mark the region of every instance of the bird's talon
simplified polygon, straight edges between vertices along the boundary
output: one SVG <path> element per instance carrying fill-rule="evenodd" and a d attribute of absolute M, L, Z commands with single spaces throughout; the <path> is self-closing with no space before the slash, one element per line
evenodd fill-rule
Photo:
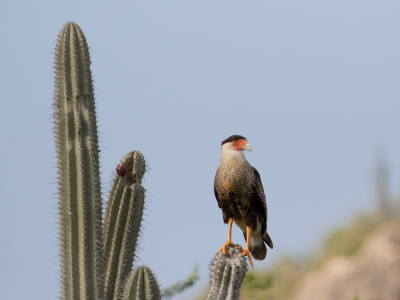
<path fill-rule="evenodd" d="M 237 248 L 243 253 L 244 250 L 243 250 L 242 246 L 241 246 L 237 244 L 236 244 L 233 246 Z"/>
<path fill-rule="evenodd" d="M 228 246 L 234 246 L 233 242 L 229 241 L 228 241 L 221 247 L 222 248 L 218 250 L 217 254 L 218 254 L 222 251 L 224 255 L 226 254 L 226 250 Z"/>
<path fill-rule="evenodd" d="M 253 266 L 253 262 L 251 254 L 249 250 L 245 249 L 246 250 L 243 250 L 241 255 L 242 257 L 247 256 L 248 256 L 250 264 Z"/>

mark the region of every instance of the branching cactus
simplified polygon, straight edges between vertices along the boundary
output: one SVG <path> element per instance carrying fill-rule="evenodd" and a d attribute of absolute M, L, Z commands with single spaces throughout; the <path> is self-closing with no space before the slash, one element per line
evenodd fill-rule
<path fill-rule="evenodd" d="M 100 184 L 97 129 L 92 78 L 91 79 L 89 50 L 83 33 L 75 23 L 68 23 L 64 27 L 58 37 L 55 62 L 56 78 L 54 113 L 59 175 L 59 201 L 61 268 L 61 300 L 88 300 L 121 299 L 123 295 L 123 286 L 131 271 L 143 213 L 144 201 L 144 189 L 140 184 L 145 171 L 145 162 L 142 154 L 137 151 L 128 153 L 122 160 L 119 171 L 111 191 L 105 215 L 104 227 L 102 227 L 102 205 Z"/>
<path fill-rule="evenodd" d="M 61 299 L 65 300 L 74 299 L 101 299 L 103 291 L 102 283 L 99 279 L 103 273 L 102 214 L 102 203 L 99 171 L 98 140 L 93 88 L 90 67 L 90 60 L 88 47 L 83 33 L 75 23 L 67 23 L 59 34 L 56 47 L 55 70 L 56 75 L 55 90 L 54 116 L 58 163 L 60 234 L 61 268 Z"/>
<path fill-rule="evenodd" d="M 149 300 L 157 300 L 161 299 L 161 295 L 159 287 L 154 275 L 148 267 L 144 266 L 140 266 L 134 270 L 129 278 L 126 283 L 124 291 L 124 295 L 123 300 L 140 300 L 144 299 Z"/>
<path fill-rule="evenodd" d="M 210 283 L 210 289 L 207 300 L 238 300 L 239 296 L 240 288 L 245 278 L 248 268 L 247 263 L 245 258 L 241 256 L 241 251 L 235 247 L 229 247 L 225 255 L 221 251 L 214 259 L 211 266 Z"/>
<path fill-rule="evenodd" d="M 117 168 L 117 173 L 110 191 L 104 216 L 104 223 L 102 219 L 102 205 L 100 181 L 98 140 L 95 105 L 90 65 L 89 49 L 81 29 L 74 23 L 67 23 L 59 34 L 56 47 L 55 68 L 56 77 L 55 88 L 54 116 L 58 163 L 60 243 L 61 269 L 61 300 L 68 300 L 161 300 L 161 295 L 159 286 L 152 272 L 145 266 L 138 267 L 131 273 L 141 227 L 145 196 L 145 191 L 141 184 L 145 169 L 145 159 L 139 151 L 133 151 L 126 154 Z M 181 292 L 193 284 L 198 277 L 196 271 L 185 281 L 164 290 L 165 298 Z M 217 284 L 212 284 L 213 290 L 218 289 Z M 231 289 L 227 294 L 236 294 Z M 233 280 L 236 285 L 240 281 Z"/>

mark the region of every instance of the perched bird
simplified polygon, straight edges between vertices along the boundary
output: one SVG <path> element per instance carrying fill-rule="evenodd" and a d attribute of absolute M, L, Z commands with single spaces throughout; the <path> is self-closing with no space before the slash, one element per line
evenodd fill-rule
<path fill-rule="evenodd" d="M 274 244 L 267 232 L 267 211 L 266 200 L 259 172 L 249 164 L 244 155 L 242 150 L 253 150 L 249 142 L 242 135 L 233 135 L 223 141 L 221 145 L 221 164 L 216 173 L 214 181 L 214 192 L 219 206 L 222 210 L 224 223 L 228 223 L 228 240 L 224 245 L 217 253 L 221 252 L 226 253 L 226 248 L 230 245 L 234 245 L 231 239 L 231 233 L 233 221 L 243 232 L 246 243 L 246 246 L 244 250 L 239 246 L 242 250 L 242 256 L 248 256 L 250 263 L 253 264 L 252 257 L 257 260 L 262 260 L 266 257 L 267 249 L 264 242 L 272 249 Z"/>

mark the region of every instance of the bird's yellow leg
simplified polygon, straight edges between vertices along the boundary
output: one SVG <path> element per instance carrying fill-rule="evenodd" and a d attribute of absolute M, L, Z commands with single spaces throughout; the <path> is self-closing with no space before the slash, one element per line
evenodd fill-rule
<path fill-rule="evenodd" d="M 246 246 L 241 255 L 242 257 L 244 256 L 248 256 L 249 260 L 251 265 L 253 265 L 253 262 L 251 254 L 249 250 L 249 246 L 250 238 L 252 230 L 251 227 L 247 226 L 247 233 Z"/>
<path fill-rule="evenodd" d="M 231 235 L 233 220 L 233 218 L 229 218 L 228 223 L 228 238 L 226 243 L 224 244 L 220 250 L 218 250 L 217 254 L 223 251 L 224 254 L 226 254 L 226 248 L 231 245 L 232 246 L 234 245 L 231 239 Z"/>

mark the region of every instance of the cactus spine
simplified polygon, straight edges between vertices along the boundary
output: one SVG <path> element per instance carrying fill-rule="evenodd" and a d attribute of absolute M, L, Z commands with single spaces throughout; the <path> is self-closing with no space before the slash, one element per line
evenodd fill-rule
<path fill-rule="evenodd" d="M 102 247 L 102 208 L 99 170 L 98 143 L 93 87 L 90 69 L 90 60 L 88 47 L 84 36 L 80 28 L 75 23 L 67 23 L 59 34 L 56 48 L 55 69 L 56 77 L 54 115 L 58 163 L 60 234 L 61 266 L 61 299 L 65 300 L 74 299 L 95 299 L 102 298 L 103 288 L 101 282 L 97 280 L 103 270 Z"/>
<path fill-rule="evenodd" d="M 131 271 L 138 239 L 143 214 L 144 204 L 144 189 L 141 185 L 141 181 L 145 170 L 145 161 L 143 155 L 138 151 L 133 151 L 126 154 L 119 164 L 126 170 L 125 174 L 116 175 L 111 189 L 106 208 L 103 227 L 104 247 L 104 255 L 106 267 L 105 282 L 105 300 L 121 299 L 125 282 Z"/>
<path fill-rule="evenodd" d="M 239 296 L 240 288 L 246 275 L 248 269 L 246 259 L 241 256 L 241 251 L 234 247 L 229 247 L 225 256 L 222 251 L 218 254 L 217 254 L 213 261 L 211 266 L 210 283 L 210 289 L 207 300 L 239 300 Z"/>
<path fill-rule="evenodd" d="M 134 270 L 129 278 L 126 283 L 123 300 L 140 300 L 144 299 L 149 300 L 161 300 L 161 295 L 159 286 L 152 272 L 148 267 L 144 266 L 140 266 Z"/>

